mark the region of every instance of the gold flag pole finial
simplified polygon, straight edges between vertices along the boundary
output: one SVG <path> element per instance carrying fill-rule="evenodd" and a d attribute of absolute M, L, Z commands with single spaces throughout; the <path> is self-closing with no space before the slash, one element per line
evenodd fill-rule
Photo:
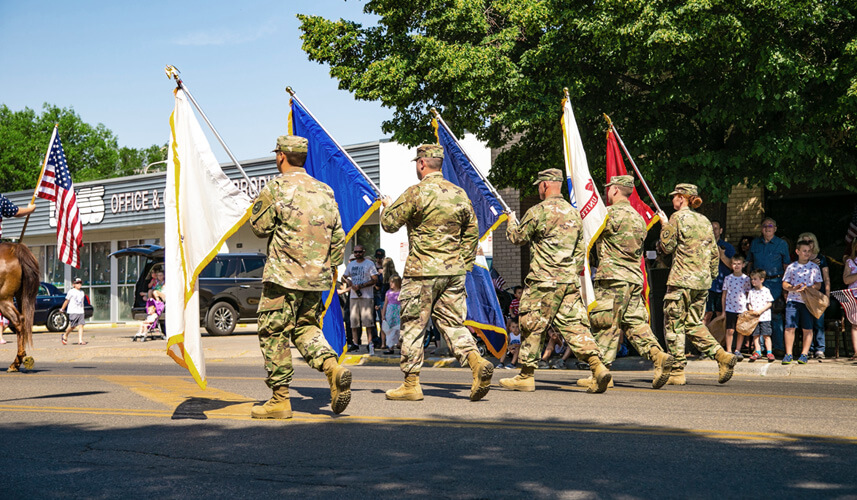
<path fill-rule="evenodd" d="M 295 93 L 291 86 L 287 86 L 285 89 L 285 90 L 290 96 L 294 96 L 295 94 Z"/>
<path fill-rule="evenodd" d="M 608 128 L 612 128 L 613 126 L 612 122 L 610 118 L 606 113 L 602 113 L 604 118 L 607 122 L 608 126 Z"/>

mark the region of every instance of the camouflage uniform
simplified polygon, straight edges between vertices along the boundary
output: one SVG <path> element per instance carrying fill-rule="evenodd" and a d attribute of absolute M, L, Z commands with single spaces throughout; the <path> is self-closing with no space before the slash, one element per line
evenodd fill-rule
<path fill-rule="evenodd" d="M 642 356 L 647 357 L 650 349 L 659 345 L 648 324 L 649 319 L 642 295 L 644 278 L 641 268 L 643 244 L 647 231 L 644 219 L 630 204 L 628 200 L 621 200 L 607 207 L 608 217 L 605 227 L 596 243 L 596 247 L 599 263 L 595 279 L 597 305 L 591 316 L 593 328 L 605 365 L 615 361 L 619 344 L 620 332 L 624 330 L 627 337 Z"/>
<path fill-rule="evenodd" d="M 718 275 L 719 254 L 710 221 L 704 216 L 686 207 L 672 214 L 668 223 L 663 223 L 660 235 L 660 243 L 666 253 L 675 253 L 667 284 L 667 292 L 664 299 L 665 335 L 671 354 L 677 359 L 674 368 L 686 367 L 685 336 L 690 335 L 694 344 L 700 352 L 713 358 L 721 347 L 702 323 L 705 304 L 712 280 Z M 696 186 L 680 183 L 672 194 L 696 194 Z"/>
<path fill-rule="evenodd" d="M 464 190 L 445 180 L 440 172 L 433 172 L 424 176 L 420 183 L 409 188 L 382 213 L 381 226 L 387 232 L 395 232 L 404 225 L 408 232 L 409 252 L 404 269 L 402 286 L 400 290 L 402 347 L 400 365 L 405 374 L 418 375 L 424 360 L 424 330 L 430 316 L 459 361 L 463 366 L 468 354 L 477 350 L 473 337 L 463 325 L 466 314 L 465 274 L 474 265 L 478 240 L 478 227 L 472 205 Z M 420 146 L 422 157 L 442 157 L 443 151 L 439 146 Z"/>
<path fill-rule="evenodd" d="M 528 210 L 520 222 L 510 219 L 507 223 L 507 240 L 516 245 L 531 244 L 530 272 L 525 280 L 526 287 L 519 305 L 519 322 L 521 333 L 521 343 L 519 358 L 522 367 L 537 368 L 544 335 L 551 323 L 564 338 L 577 358 L 586 361 L 591 356 L 600 356 L 600 351 L 590 333 L 588 316 L 579 291 L 580 275 L 583 271 L 585 246 L 580 215 L 561 195 L 546 197 L 542 202 Z M 540 173 L 539 181 L 562 181 L 562 173 L 555 168 Z"/>
<path fill-rule="evenodd" d="M 325 360 L 337 357 L 324 338 L 319 323 L 323 313 L 322 291 L 331 289 L 333 278 L 333 268 L 342 263 L 345 239 L 334 194 L 330 187 L 306 174 L 303 168 L 290 168 L 281 176 L 266 184 L 255 200 L 250 220 L 253 231 L 258 237 L 268 237 L 268 256 L 263 275 L 263 291 L 259 306 L 258 334 L 268 376 L 266 382 L 270 388 L 289 386 L 293 373 L 289 342 L 290 338 L 310 366 L 320 371 Z"/>

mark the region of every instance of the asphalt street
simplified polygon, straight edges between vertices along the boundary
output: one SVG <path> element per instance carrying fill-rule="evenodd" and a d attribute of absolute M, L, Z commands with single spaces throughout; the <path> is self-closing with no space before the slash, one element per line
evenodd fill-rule
<path fill-rule="evenodd" d="M 391 402 L 383 394 L 402 381 L 397 365 L 353 365 L 353 401 L 343 415 L 331 414 L 326 379 L 297 359 L 291 394 L 295 418 L 286 422 L 250 420 L 249 407 L 270 396 L 252 329 L 243 335 L 205 339 L 209 388 L 200 390 L 186 372 L 163 354 L 164 342 L 131 343 L 127 329 L 87 331 L 88 346 L 60 345 L 57 334 L 36 334 L 36 366 L 28 373 L 0 374 L 0 435 L 4 450 L 0 459 L 0 489 L 3 497 L 200 498 L 279 496 L 362 498 L 605 498 L 721 498 L 771 496 L 857 498 L 857 376 L 833 378 L 736 376 L 726 385 L 717 384 L 714 371 L 689 369 L 689 386 L 651 390 L 649 372 L 635 369 L 616 370 L 616 388 L 595 396 L 572 384 L 584 372 L 573 370 L 537 370 L 537 392 L 524 394 L 493 389 L 482 402 L 469 402 L 470 371 L 462 368 L 424 368 L 421 378 L 426 399 L 421 402 Z M 0 346 L 0 359 L 13 357 L 10 344 Z M 516 372 L 498 369 L 493 382 Z"/>

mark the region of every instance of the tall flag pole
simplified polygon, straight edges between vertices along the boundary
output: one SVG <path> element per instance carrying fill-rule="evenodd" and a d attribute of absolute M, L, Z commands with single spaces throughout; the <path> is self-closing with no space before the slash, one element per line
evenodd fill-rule
<path fill-rule="evenodd" d="M 37 196 L 55 203 L 57 224 L 57 256 L 63 262 L 75 268 L 80 268 L 80 250 L 82 246 L 82 228 L 77 200 L 68 166 L 62 146 L 57 126 L 55 126 L 42 174 L 33 199 Z"/>
<path fill-rule="evenodd" d="M 632 166 L 650 199 L 655 206 L 657 212 L 661 211 L 656 199 L 653 195 L 639 169 L 627 149 L 618 132 L 618 131 L 607 114 L 602 114 L 608 123 L 609 128 L 615 135 L 618 142 Z M 650 225 L 646 226 L 650 228 Z"/>
<path fill-rule="evenodd" d="M 58 132 L 58 123 L 55 123 L 45 156 L 32 198 L 30 204 L 34 203 L 38 193 L 47 165 L 52 150 L 52 146 Z M 25 232 L 26 231 L 31 214 L 28 213 L 23 224 L 21 234 L 18 240 L 18 243 L 22 243 Z"/>
<path fill-rule="evenodd" d="M 627 171 L 622 157 L 622 153 L 617 142 L 609 117 L 605 114 L 604 116 L 611 128 L 607 133 L 606 170 L 606 182 L 609 182 L 615 176 L 626 175 Z M 630 205 L 643 217 L 648 231 L 659 219 L 658 215 L 647 205 L 642 201 L 637 192 L 636 188 L 634 188 L 629 198 Z M 642 293 L 647 312 L 649 311 L 649 286 L 646 265 L 646 259 L 644 254 L 641 259 L 640 266 L 643 276 L 643 289 Z"/>
<path fill-rule="evenodd" d="M 562 102 L 563 111 L 561 121 L 563 137 L 563 147 L 570 201 L 573 206 L 579 210 L 583 223 L 583 235 L 586 248 L 584 258 L 584 274 L 581 278 L 581 286 L 582 296 L 588 311 L 592 311 L 596 304 L 589 259 L 589 252 L 606 224 L 608 215 L 606 208 L 591 176 L 580 136 L 571 105 L 567 87 L 564 91 L 565 96 Z"/>
<path fill-rule="evenodd" d="M 442 173 L 445 179 L 464 189 L 472 203 L 479 227 L 480 242 L 482 241 L 504 221 L 508 218 L 507 213 L 511 211 L 498 193 L 466 152 L 436 109 L 432 108 L 432 123 L 438 143 L 444 147 L 444 158 L 442 166 Z M 464 324 L 474 329 L 477 334 L 485 343 L 486 347 L 491 354 L 499 358 L 504 357 L 508 344 L 508 338 L 505 326 L 505 321 L 485 257 L 478 254 L 473 269 L 467 273 L 465 283 L 467 295 L 467 314 Z"/>
<path fill-rule="evenodd" d="M 381 195 L 377 186 L 365 173 L 347 152 L 327 131 L 299 99 L 291 87 L 285 88 L 290 96 L 290 110 L 288 120 L 288 133 L 308 139 L 308 153 L 304 167 L 309 175 L 331 187 L 339 209 L 342 226 L 346 234 L 346 241 L 352 238 L 373 212 L 379 208 Z M 334 308 L 330 306 L 336 296 L 336 278 L 330 289 L 322 294 L 325 313 L 322 319 L 322 330 L 325 338 L 340 357 L 344 354 L 347 340 L 341 309 L 337 300 Z"/>
<path fill-rule="evenodd" d="M 171 133 L 168 153 L 165 196 L 165 269 L 170 280 L 165 289 L 167 317 L 167 354 L 178 364 L 187 369 L 199 386 L 205 390 L 207 382 L 200 332 L 198 275 L 217 254 L 225 241 L 240 228 L 250 216 L 252 199 L 235 185 L 222 170 L 194 114 L 187 88 L 177 79 L 178 86 L 175 90 L 175 106 L 169 120 Z M 168 66 L 167 77 L 172 77 Z"/>

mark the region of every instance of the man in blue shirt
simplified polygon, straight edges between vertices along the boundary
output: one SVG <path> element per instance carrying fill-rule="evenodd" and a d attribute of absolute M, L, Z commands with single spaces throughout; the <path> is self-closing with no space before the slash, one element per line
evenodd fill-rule
<path fill-rule="evenodd" d="M 7 198 L 4 195 L 0 194 L 0 235 L 2 235 L 2 218 L 17 217 L 25 216 L 31 213 L 35 210 L 35 204 L 30 204 L 24 208 L 19 208 Z"/>
<path fill-rule="evenodd" d="M 722 286 L 726 275 L 731 274 L 731 259 L 735 254 L 735 250 L 733 246 L 722 239 L 723 230 L 720 222 L 716 220 L 711 221 L 713 231 L 720 255 L 719 269 L 718 276 L 713 280 L 706 303 L 704 321 L 706 325 L 715 317 L 722 313 Z M 727 346 L 728 352 L 731 352 L 731 347 Z"/>
<path fill-rule="evenodd" d="M 782 276 L 790 261 L 788 245 L 784 240 L 775 236 L 777 229 L 777 223 L 771 218 L 765 218 L 762 223 L 762 235 L 752 241 L 747 257 L 747 261 L 750 265 L 750 269 L 762 269 L 768 274 L 763 286 L 769 289 L 775 302 L 782 296 Z M 785 348 L 784 339 L 784 328 L 782 311 L 772 312 L 772 333 L 773 349 L 783 352 Z"/>

